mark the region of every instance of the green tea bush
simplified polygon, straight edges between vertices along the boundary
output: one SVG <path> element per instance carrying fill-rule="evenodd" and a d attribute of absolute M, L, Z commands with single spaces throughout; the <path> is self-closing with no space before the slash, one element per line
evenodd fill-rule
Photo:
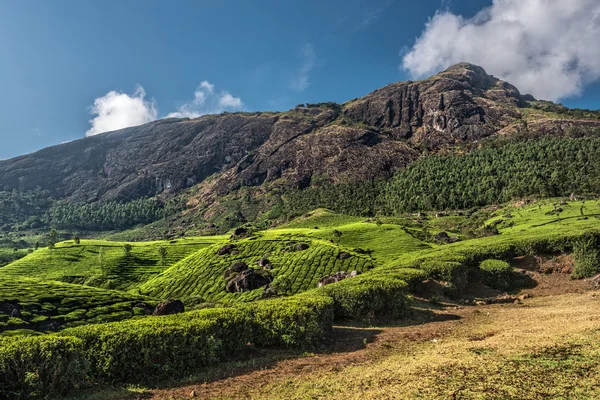
<path fill-rule="evenodd" d="M 429 278 L 450 283 L 447 289 L 447 295 L 452 296 L 460 295 L 466 287 L 468 283 L 468 270 L 464 263 L 456 261 L 434 260 L 429 260 L 422 263 L 420 267 L 426 274 Z"/>
<path fill-rule="evenodd" d="M 155 379 L 184 376 L 220 361 L 235 359 L 248 344 L 259 346 L 280 346 L 306 348 L 316 345 L 332 327 L 335 301 L 326 296 L 314 294 L 260 301 L 231 308 L 208 309 L 161 317 L 152 317 L 95 325 L 89 325 L 63 330 L 59 336 L 38 336 L 26 338 L 0 338 L 0 399 L 43 398 L 78 387 L 104 383 L 148 383 Z"/>
<path fill-rule="evenodd" d="M 493 259 L 483 261 L 480 265 L 483 283 L 493 288 L 500 290 L 508 290 L 513 287 L 512 276 L 513 268 L 507 262 Z"/>
<path fill-rule="evenodd" d="M 577 279 L 582 278 L 592 277 L 600 272 L 600 240 L 598 236 L 590 235 L 585 235 L 585 236 L 576 241 L 573 246 L 573 254 L 575 261 L 575 269 L 572 275 L 572 277 Z"/>
<path fill-rule="evenodd" d="M 349 278 L 337 283 L 324 286 L 315 290 L 332 298 L 334 302 L 336 318 L 352 318 L 360 321 L 369 322 L 380 316 L 386 315 L 396 318 L 404 317 L 409 310 L 410 299 L 407 295 L 407 285 L 404 281 L 393 278 L 363 275 L 353 278 Z"/>
<path fill-rule="evenodd" d="M 269 300 L 250 303 L 241 307 L 249 316 L 252 322 L 253 343 L 259 346 L 307 347 L 316 345 L 332 327 L 334 315 L 334 304 L 332 299 L 326 296 L 318 295 L 301 295 L 292 297 Z"/>
<path fill-rule="evenodd" d="M 238 353 L 251 339 L 252 327 L 246 314 L 239 310 L 230 308 L 197 311 L 173 316 L 157 317 L 99 325 L 91 325 L 64 330 L 61 334 L 76 337 L 82 340 L 86 355 L 91 365 L 91 372 L 93 377 L 102 381 L 117 382 L 143 382 L 151 378 L 166 378 L 174 374 L 184 375 Z"/>
<path fill-rule="evenodd" d="M 0 341 L 0 399 L 18 399 L 51 397 L 86 384 L 89 371 L 89 365 L 83 350 L 83 342 L 79 339 L 71 337 L 43 336 L 41 337 L 8 338 Z"/>

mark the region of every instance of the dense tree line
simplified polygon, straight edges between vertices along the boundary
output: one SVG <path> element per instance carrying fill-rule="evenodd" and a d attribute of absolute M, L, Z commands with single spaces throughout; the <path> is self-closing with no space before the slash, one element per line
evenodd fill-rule
<path fill-rule="evenodd" d="M 574 192 L 578 194 L 598 194 L 600 190 L 600 139 L 568 139 L 546 139 L 509 144 L 498 148 L 486 148 L 463 155 L 433 156 L 423 159 L 398 172 L 388 184 L 381 198 L 386 213 L 394 214 L 409 211 L 436 209 L 461 209 L 506 202 L 516 198 L 532 195 L 547 197 L 566 196 Z"/>
<path fill-rule="evenodd" d="M 317 208 L 326 208 L 344 214 L 363 216 L 373 216 L 381 209 L 380 194 L 385 187 L 385 181 L 380 180 L 347 184 L 330 185 L 324 184 L 307 188 L 303 190 L 294 190 L 286 194 L 285 198 L 286 210 L 289 215 L 293 216 L 302 214 Z"/>
<path fill-rule="evenodd" d="M 49 226 L 61 229 L 106 230 L 126 229 L 134 226 L 138 224 L 148 224 L 164 217 L 165 213 L 165 209 L 157 200 L 151 199 L 140 199 L 125 203 L 112 202 L 96 203 L 71 203 L 63 201 L 56 202 L 44 217 L 44 222 Z"/>
<path fill-rule="evenodd" d="M 40 224 L 39 219 L 51 206 L 53 202 L 49 192 L 38 188 L 36 190 L 20 192 L 16 190 L 10 190 L 0 191 L 0 226 L 4 227 L 14 224 L 19 224 L 27 222 L 28 225 L 35 224 Z"/>
<path fill-rule="evenodd" d="M 371 216 L 376 214 L 393 215 L 417 211 L 451 209 L 463 209 L 505 202 L 527 196 L 554 197 L 567 196 L 573 193 L 581 195 L 600 195 L 600 138 L 561 138 L 509 142 L 501 146 L 488 147 L 465 154 L 437 155 L 429 156 L 396 173 L 389 182 L 378 181 L 336 185 L 320 185 L 289 192 L 285 195 L 286 212 L 293 217 L 317 208 L 327 208 L 336 212 L 354 215 Z"/>

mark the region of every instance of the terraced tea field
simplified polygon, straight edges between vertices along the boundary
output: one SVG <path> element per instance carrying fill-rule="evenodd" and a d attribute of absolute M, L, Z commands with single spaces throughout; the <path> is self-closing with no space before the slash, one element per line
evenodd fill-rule
<path fill-rule="evenodd" d="M 151 307 L 155 306 L 156 302 L 146 297 L 128 294 L 124 292 L 89 287 L 85 286 L 20 277 L 16 279 L 0 279 L 0 333 L 23 333 L 23 331 L 55 331 L 62 328 L 88 324 L 122 320 L 145 314 L 143 309 L 134 307 L 137 303 L 144 302 Z M 11 313 L 15 306 L 20 311 L 15 314 Z"/>
<path fill-rule="evenodd" d="M 70 241 L 58 243 L 54 249 L 45 248 L 40 249 L 9 265 L 0 269 L 0 279 L 14 277 L 33 277 L 114 289 L 127 290 L 146 281 L 187 256 L 210 245 L 224 241 L 226 237 L 217 236 L 211 237 L 184 238 L 170 241 L 132 243 L 90 240 L 82 240 L 80 244 Z M 128 255 L 124 247 L 127 243 L 132 247 Z M 164 259 L 161 255 L 161 247 L 164 251 Z"/>
<path fill-rule="evenodd" d="M 280 237 L 278 241 L 265 239 L 260 237 L 245 239 L 235 243 L 235 249 L 232 254 L 218 255 L 219 245 L 215 245 L 200 251 L 176 264 L 160 275 L 141 286 L 141 293 L 158 298 L 179 298 L 200 297 L 206 300 L 229 301 L 246 301 L 258 298 L 262 295 L 262 290 L 234 294 L 225 292 L 224 272 L 237 261 L 243 261 L 252 267 L 258 267 L 257 263 L 265 255 L 273 267 L 271 272 L 274 277 L 282 275 L 288 279 L 291 285 L 291 292 L 295 293 L 316 287 L 319 279 L 336 272 L 357 270 L 363 272 L 373 268 L 375 264 L 368 256 L 354 252 L 323 240 L 311 240 L 295 241 Z M 309 248 L 300 250 L 295 247 L 302 242 Z"/>

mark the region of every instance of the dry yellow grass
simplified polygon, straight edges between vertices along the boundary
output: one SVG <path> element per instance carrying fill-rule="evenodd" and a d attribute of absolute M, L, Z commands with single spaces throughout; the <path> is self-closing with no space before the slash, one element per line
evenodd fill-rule
<path fill-rule="evenodd" d="M 154 399 L 176 399 L 187 398 L 193 389 L 199 398 L 238 399 L 429 399 L 600 399 L 600 296 L 591 292 L 582 294 L 569 294 L 528 300 L 522 305 L 499 305 L 457 310 L 450 309 L 444 312 L 461 316 L 459 320 L 408 327 L 385 328 L 375 341 L 362 350 L 344 354 L 316 355 L 297 360 L 283 361 L 268 371 L 260 371 L 210 384 L 153 392 Z"/>

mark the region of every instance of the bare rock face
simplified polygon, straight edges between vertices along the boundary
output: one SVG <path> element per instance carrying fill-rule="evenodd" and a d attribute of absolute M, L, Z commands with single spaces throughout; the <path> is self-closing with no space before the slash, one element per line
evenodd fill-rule
<path fill-rule="evenodd" d="M 169 300 L 159 304 L 155 309 L 152 315 L 157 316 L 169 315 L 173 314 L 184 313 L 184 303 L 179 300 Z"/>
<path fill-rule="evenodd" d="M 235 244 L 228 244 L 223 246 L 218 249 L 217 254 L 221 256 L 226 255 L 232 254 L 236 254 L 237 252 L 237 246 L 236 248 Z"/>
<path fill-rule="evenodd" d="M 229 268 L 225 271 L 224 275 L 224 279 L 227 279 L 234 274 L 238 274 L 244 271 L 249 269 L 248 265 L 244 262 L 239 261 L 241 262 L 236 262 Z"/>
<path fill-rule="evenodd" d="M 0 313 L 8 315 L 15 317 L 20 317 L 21 315 L 20 308 L 19 304 L 16 303 L 0 302 Z"/>
<path fill-rule="evenodd" d="M 271 276 L 263 273 L 262 274 L 252 269 L 247 269 L 238 274 L 233 278 L 228 281 L 226 285 L 226 291 L 230 293 L 251 291 L 257 289 L 264 287 L 268 285 L 272 282 Z"/>
<path fill-rule="evenodd" d="M 426 140 L 431 147 L 459 141 L 474 141 L 488 136 L 521 116 L 514 109 L 525 101 L 516 88 L 487 74 L 483 68 L 462 62 L 427 80 L 416 82 L 402 82 L 391 84 L 347 105 L 343 114 L 357 121 L 364 121 L 398 139 L 409 139 L 417 144 Z"/>

